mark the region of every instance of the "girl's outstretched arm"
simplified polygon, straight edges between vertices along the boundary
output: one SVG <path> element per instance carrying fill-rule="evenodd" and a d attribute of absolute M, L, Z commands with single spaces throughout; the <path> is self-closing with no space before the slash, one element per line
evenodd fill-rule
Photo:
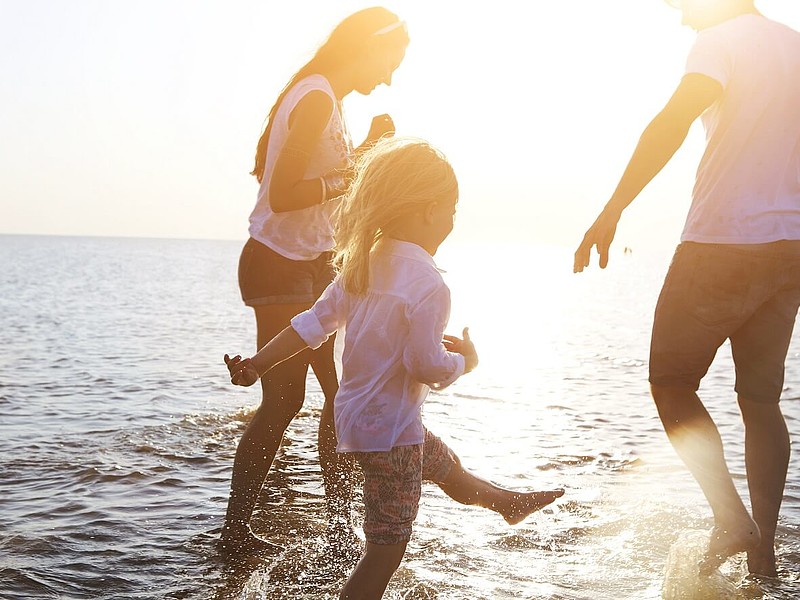
<path fill-rule="evenodd" d="M 308 347 L 306 343 L 291 326 L 288 326 L 263 347 L 256 355 L 251 358 L 242 359 L 240 355 L 232 357 L 225 353 L 224 360 L 229 370 L 232 384 L 246 386 L 252 385 L 257 381 L 268 371 L 276 365 L 292 357 Z"/>

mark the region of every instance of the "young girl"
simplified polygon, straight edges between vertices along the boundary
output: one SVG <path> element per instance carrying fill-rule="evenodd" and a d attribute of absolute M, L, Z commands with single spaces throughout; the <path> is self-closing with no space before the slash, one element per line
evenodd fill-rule
<path fill-rule="evenodd" d="M 366 551 L 342 590 L 341 598 L 380 598 L 404 554 L 418 508 L 422 480 L 431 480 L 457 502 L 493 509 L 512 525 L 561 496 L 564 490 L 523 493 L 503 489 L 464 470 L 457 456 L 422 424 L 421 410 L 430 389 L 441 390 L 478 365 L 478 355 L 465 327 L 462 338 L 443 335 L 450 311 L 450 293 L 432 258 L 451 230 L 459 191 L 453 169 L 441 153 L 421 140 L 385 139 L 363 155 L 336 225 L 334 265 L 338 276 L 310 309 L 294 317 L 286 328 L 251 359 L 224 356 L 234 385 L 252 385 L 270 368 L 307 347 L 316 348 L 346 324 L 340 386 L 333 405 L 339 453 L 350 453 L 360 462 L 364 475 L 364 487 Z"/>

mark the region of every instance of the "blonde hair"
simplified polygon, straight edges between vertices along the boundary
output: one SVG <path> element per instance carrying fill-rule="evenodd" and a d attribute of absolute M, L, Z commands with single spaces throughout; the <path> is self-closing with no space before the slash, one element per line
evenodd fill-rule
<path fill-rule="evenodd" d="M 381 36 L 385 41 L 384 52 L 396 46 L 406 46 L 409 42 L 408 32 L 404 24 L 396 14 L 381 6 L 375 6 L 359 10 L 343 19 L 334 29 L 328 38 L 309 61 L 296 72 L 282 90 L 269 112 L 266 125 L 259 139 L 256 150 L 253 169 L 250 174 L 255 176 L 260 184 L 263 177 L 270 134 L 275 116 L 280 105 L 293 86 L 302 79 L 312 74 L 327 74 L 343 65 L 363 60 L 366 55 L 369 40 L 378 33 L 394 24 L 399 26 Z"/>
<path fill-rule="evenodd" d="M 395 138 L 383 138 L 359 157 L 355 169 L 355 178 L 345 196 L 336 223 L 334 237 L 337 242 L 332 263 L 346 292 L 362 296 L 369 288 L 369 260 L 371 252 L 393 222 L 435 202 L 456 201 L 458 196 L 458 184 L 452 167 L 443 154 L 423 139 Z"/>

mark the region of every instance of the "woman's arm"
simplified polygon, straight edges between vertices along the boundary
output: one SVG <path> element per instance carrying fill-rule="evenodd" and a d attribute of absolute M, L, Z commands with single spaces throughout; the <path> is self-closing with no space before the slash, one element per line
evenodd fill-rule
<path fill-rule="evenodd" d="M 300 100 L 292 112 L 290 119 L 288 136 L 284 146 L 278 156 L 269 183 L 269 196 L 271 209 L 277 213 L 303 209 L 323 202 L 333 196 L 326 194 L 325 187 L 319 177 L 308 179 L 304 178 L 313 155 L 318 147 L 323 133 L 332 115 L 334 106 L 331 97 L 322 91 L 315 90 L 308 93 Z"/>

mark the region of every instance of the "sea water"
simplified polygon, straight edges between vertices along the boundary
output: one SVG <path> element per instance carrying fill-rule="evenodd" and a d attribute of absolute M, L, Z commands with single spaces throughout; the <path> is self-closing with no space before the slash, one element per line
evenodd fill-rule
<path fill-rule="evenodd" d="M 323 399 L 311 376 L 304 408 L 289 428 L 252 520 L 255 529 L 287 547 L 283 554 L 231 565 L 218 555 L 213 544 L 223 520 L 235 447 L 260 398 L 257 388 L 231 387 L 221 355 L 254 351 L 254 318 L 237 295 L 236 268 L 242 242 L 17 236 L 0 236 L 0 597 L 7 599 L 251 599 L 335 598 L 352 564 L 333 561 L 325 543 L 324 498 L 316 448 L 316 429 Z M 452 334 L 468 325 L 480 356 L 480 367 L 440 393 L 431 393 L 425 409 L 425 422 L 457 452 L 467 468 L 506 487 L 525 489 L 566 488 L 562 499 L 512 528 L 493 512 L 456 504 L 434 486 L 426 484 L 408 553 L 389 586 L 386 598 L 474 600 L 533 599 L 794 598 L 800 589 L 800 461 L 796 452 L 790 465 L 777 539 L 778 580 L 748 579 L 741 555 L 728 561 L 710 580 L 700 581 L 693 570 L 711 527 L 710 512 L 700 491 L 669 445 L 649 396 L 647 378 L 649 330 L 658 289 L 670 259 L 669 251 L 614 253 L 608 269 L 573 275 L 571 250 L 523 244 L 447 244 L 436 257 L 453 292 Z M 699 392 L 718 423 L 736 485 L 745 494 L 742 427 L 735 400 L 729 347 L 723 346 Z M 800 434 L 800 339 L 796 332 L 790 351 L 782 403 L 794 443 Z"/>

